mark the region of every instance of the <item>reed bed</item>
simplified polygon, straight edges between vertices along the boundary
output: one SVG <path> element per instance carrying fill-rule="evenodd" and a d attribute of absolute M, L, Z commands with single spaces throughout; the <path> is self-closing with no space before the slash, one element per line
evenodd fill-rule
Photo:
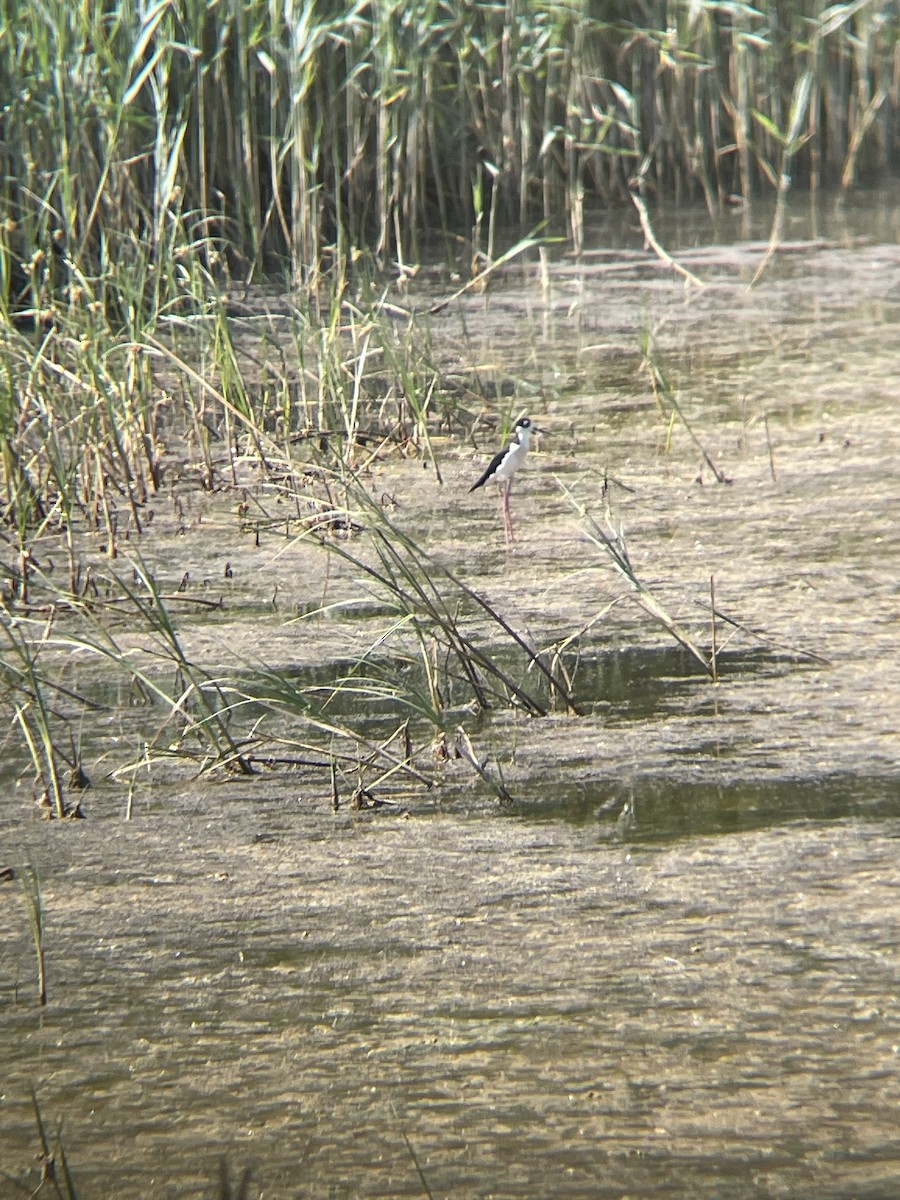
<path fill-rule="evenodd" d="M 829 6 L 802 0 L 788 4 L 558 1 L 472 4 L 459 0 L 251 3 L 229 7 L 191 0 L 81 7 L 53 0 L 38 5 L 6 0 L 0 37 L 0 79 L 7 102 L 0 141 L 1 247 L 4 303 L 19 299 L 40 312 L 48 296 L 90 287 L 125 322 L 131 316 L 113 282 L 124 261 L 142 265 L 144 303 L 159 307 L 190 286 L 194 255 L 211 272 L 229 268 L 248 279 L 287 261 L 297 282 L 315 280 L 326 264 L 341 270 L 366 246 L 384 263 L 417 261 L 437 233 L 450 248 L 482 253 L 493 226 L 550 223 L 578 244 L 585 210 L 625 200 L 636 174 L 659 198 L 722 200 L 779 187 L 785 169 L 810 186 L 852 182 L 897 166 L 899 48 L 896 6 L 886 0 Z"/>

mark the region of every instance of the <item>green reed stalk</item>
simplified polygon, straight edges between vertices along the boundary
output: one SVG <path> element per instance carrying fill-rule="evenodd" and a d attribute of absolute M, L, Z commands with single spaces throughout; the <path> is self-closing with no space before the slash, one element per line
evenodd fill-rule
<path fill-rule="evenodd" d="M 779 144 L 781 151 L 781 159 L 775 210 L 767 249 L 750 283 L 751 289 L 758 283 L 781 240 L 787 196 L 791 185 L 791 164 L 798 151 L 810 135 L 802 133 L 802 127 L 806 121 L 813 80 L 812 70 L 806 70 L 796 81 L 792 98 L 789 120 L 786 131 L 782 131 L 770 120 L 757 112 L 753 113 L 754 118 L 765 128 Z"/>
<path fill-rule="evenodd" d="M 12 654 L 0 658 L 0 678 L 3 688 L 3 699 L 10 704 L 29 754 L 36 776 L 42 783 L 45 795 L 54 815 L 61 819 L 67 815 L 60 763 L 63 756 L 57 745 L 54 733 L 56 723 L 46 694 L 47 684 L 38 669 L 38 658 L 44 638 L 34 647 L 19 624 L 4 614 L 0 623 Z"/>

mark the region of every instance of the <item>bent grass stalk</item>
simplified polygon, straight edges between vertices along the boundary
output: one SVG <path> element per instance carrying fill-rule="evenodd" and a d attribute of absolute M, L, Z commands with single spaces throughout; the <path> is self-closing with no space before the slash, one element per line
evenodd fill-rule
<path fill-rule="evenodd" d="M 605 531 L 582 503 L 575 498 L 565 484 L 557 479 L 557 485 L 578 514 L 589 525 L 585 535 L 599 549 L 603 550 L 610 559 L 617 571 L 629 584 L 642 608 L 694 657 L 707 673 L 712 673 L 711 663 L 708 658 L 637 577 L 631 564 L 622 534 L 610 534 Z"/>
<path fill-rule="evenodd" d="M 431 306 L 428 311 L 431 316 L 437 314 L 471 289 L 483 287 L 487 278 L 495 271 L 506 265 L 515 258 L 524 253 L 545 244 L 543 240 L 535 236 L 537 230 L 521 240 L 495 260 L 490 261 L 489 265 L 443 300 Z M 542 222 L 540 228 L 547 222 Z"/>
<path fill-rule="evenodd" d="M 809 651 L 775 637 L 764 630 L 750 627 L 736 618 L 717 608 L 709 608 L 714 602 L 714 596 L 709 603 L 696 601 L 697 606 L 703 608 L 708 612 L 713 623 L 718 622 L 729 627 L 731 631 L 726 638 L 719 640 L 717 650 L 719 656 L 738 633 L 745 635 L 755 642 L 773 651 L 785 653 L 802 660 L 828 666 L 832 665 L 828 658 L 816 652 Z"/>
<path fill-rule="evenodd" d="M 670 421 L 677 417 L 719 484 L 726 484 L 730 482 L 727 476 L 717 467 L 687 418 L 656 357 L 652 336 L 647 330 L 641 337 L 642 346 L 643 366 L 649 377 L 654 396 L 661 412 L 665 413 L 666 406 L 670 411 Z"/>
<path fill-rule="evenodd" d="M 513 804 L 513 799 L 506 787 L 498 766 L 496 776 L 489 768 L 488 759 L 480 760 L 477 756 L 469 736 L 463 727 L 459 726 L 456 731 L 454 745 L 457 753 L 468 762 L 478 776 L 496 795 L 501 804 Z"/>
<path fill-rule="evenodd" d="M 189 722 L 188 732 L 200 735 L 214 751 L 216 762 L 236 767 L 242 774 L 252 774 L 252 768 L 246 760 L 229 732 L 220 706 L 211 699 L 210 693 L 216 693 L 216 684 L 186 658 L 176 629 L 152 575 L 141 566 L 137 569 L 139 578 L 147 593 L 147 600 L 119 580 L 120 585 L 132 601 L 148 629 L 160 635 L 167 655 L 176 668 L 176 677 L 188 681 L 173 707 L 173 712 L 187 713 L 192 700 L 199 709 L 199 715 Z"/>

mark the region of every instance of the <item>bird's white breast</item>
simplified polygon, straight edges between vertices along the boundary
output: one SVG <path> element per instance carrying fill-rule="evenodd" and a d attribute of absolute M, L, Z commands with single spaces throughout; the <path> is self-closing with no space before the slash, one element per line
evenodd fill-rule
<path fill-rule="evenodd" d="M 509 479 L 522 464 L 528 452 L 529 446 L 529 435 L 527 431 L 522 431 L 517 440 L 510 443 L 506 456 L 496 472 L 495 478 L 502 481 Z"/>

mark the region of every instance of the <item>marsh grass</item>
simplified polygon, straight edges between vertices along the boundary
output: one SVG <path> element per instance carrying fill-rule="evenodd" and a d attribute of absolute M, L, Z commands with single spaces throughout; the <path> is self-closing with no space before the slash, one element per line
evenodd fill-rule
<path fill-rule="evenodd" d="M 772 653 L 785 654 L 798 661 L 829 665 L 829 660 L 821 654 L 787 642 L 762 628 L 751 628 L 732 613 L 725 612 L 717 606 L 715 578 L 710 576 L 708 582 L 709 595 L 707 601 L 695 601 L 696 608 L 701 609 L 709 622 L 710 648 L 708 653 L 669 612 L 650 588 L 638 576 L 630 560 L 624 530 L 614 528 L 609 506 L 602 522 L 561 482 L 557 481 L 561 491 L 581 519 L 585 536 L 609 560 L 616 572 L 628 585 L 629 593 L 652 620 L 689 653 L 715 684 L 719 681 L 719 665 L 723 654 L 734 639 L 740 636 Z M 565 670 L 563 654 L 598 621 L 603 619 L 618 599 L 614 598 L 600 609 L 585 626 L 560 642 L 556 649 L 559 661 L 558 669 Z"/>
<path fill-rule="evenodd" d="M 76 595 L 83 583 L 72 540 L 79 521 L 103 533 L 110 559 L 142 524 L 144 504 L 172 467 L 171 442 L 189 428 L 202 462 L 202 485 L 212 490 L 248 449 L 266 471 L 292 464 L 299 442 L 328 446 L 332 462 L 358 467 L 385 449 L 422 452 L 439 471 L 430 441 L 435 425 L 451 426 L 457 414 L 429 354 L 428 333 L 386 295 L 381 272 L 413 274 L 426 231 L 438 231 L 451 260 L 464 245 L 460 293 L 538 243 L 534 235 L 498 246 L 501 224 L 569 238 L 577 250 L 589 203 L 637 202 L 649 222 L 645 195 L 704 196 L 711 207 L 732 193 L 774 187 L 779 203 L 762 272 L 779 242 L 786 187 L 840 178 L 844 184 L 894 163 L 896 13 L 886 5 L 753 7 L 710 4 L 625 6 L 465 5 L 435 0 L 377 5 L 290 4 L 282 13 L 257 0 L 232 13 L 190 0 L 96 15 L 50 0 L 41 6 L 8 4 L 0 47 L 0 79 L 9 98 L 0 139 L 0 453 L 4 526 L 13 532 L 14 560 L 6 565 L 7 589 L 27 602 L 31 549 L 44 531 L 62 531 L 69 540 L 69 590 Z M 295 305 L 255 359 L 236 344 L 232 318 L 237 288 L 275 268 L 297 285 Z"/>
<path fill-rule="evenodd" d="M 280 670 L 238 662 L 205 666 L 187 653 L 172 606 L 187 597 L 165 593 L 140 557 L 133 558 L 131 576 L 119 571 L 93 572 L 91 589 L 80 596 L 53 593 L 48 577 L 41 575 L 46 617 L 5 615 L 2 624 L 9 652 L 3 656 L 3 702 L 11 707 L 34 773 L 55 816 L 82 814 L 66 795 L 66 777 L 73 788 L 85 780 L 80 754 L 95 755 L 108 780 L 128 779 L 171 762 L 201 773 L 217 769 L 249 775 L 274 767 L 311 771 L 359 795 L 405 783 L 424 790 L 434 786 L 434 773 L 422 764 L 436 738 L 447 738 L 469 711 L 511 707 L 530 716 L 544 716 L 553 706 L 575 711 L 570 681 L 486 599 L 439 562 L 389 519 L 382 506 L 345 470 L 340 478 L 322 467 L 317 476 L 343 497 L 318 523 L 302 525 L 300 536 L 327 555 L 339 557 L 365 580 L 363 599 L 375 597 L 391 622 L 350 668 L 336 668 L 329 678 L 302 679 Z M 106 697 L 117 678 L 140 703 L 129 707 L 127 727 L 93 698 L 99 686 Z M 76 747 L 72 731 L 89 722 L 88 747 Z M 501 798 L 506 793 L 492 775 L 476 771 Z M 73 687 L 61 684 L 67 672 L 73 676 Z"/>
<path fill-rule="evenodd" d="M 38 1142 L 38 1152 L 36 1156 L 40 1172 L 40 1178 L 36 1187 L 24 1179 L 18 1179 L 6 1172 L 1 1172 L 3 1178 L 23 1196 L 47 1195 L 60 1200 L 78 1200 L 78 1193 L 63 1142 L 61 1127 L 54 1136 L 50 1132 L 35 1089 L 31 1089 L 31 1104 L 36 1126 Z"/>
<path fill-rule="evenodd" d="M 178 758 L 204 766 L 212 765 L 248 775 L 253 771 L 231 730 L 231 711 L 221 683 L 185 653 L 176 623 L 152 573 L 139 561 L 133 566 L 133 583 L 118 575 L 109 576 L 110 588 L 115 587 L 117 595 L 101 603 L 69 602 L 69 626 L 57 629 L 46 641 L 55 652 L 96 660 L 108 677 L 111 668 L 128 683 L 152 713 L 162 712 L 162 720 L 146 730 L 142 741 L 141 766 L 146 766 L 154 756 Z M 115 629 L 125 623 L 127 640 L 122 641 Z M 109 621 L 114 599 L 123 601 L 115 606 L 116 623 Z"/>
<path fill-rule="evenodd" d="M 340 290 L 327 310 L 307 299 L 290 307 L 286 329 L 259 337 L 250 319 L 253 342 L 237 344 L 226 297 L 211 288 L 195 321 L 179 316 L 133 334 L 81 327 L 80 320 L 63 313 L 35 342 L 12 327 L 0 331 L 0 506 L 4 529 L 3 595 L 23 606 L 32 603 L 31 588 L 46 547 L 63 541 L 70 596 L 83 596 L 89 583 L 78 546 L 79 532 L 99 536 L 107 559 L 116 560 L 128 540 L 142 534 L 148 506 L 172 476 L 189 470 L 207 492 L 261 477 L 276 480 L 317 462 L 364 465 L 385 453 L 425 454 L 439 472 L 430 442 L 430 427 L 452 418 L 454 399 L 443 392 L 423 334 L 410 315 L 391 306 L 363 280 L 355 296 Z M 293 339 L 298 366 L 284 350 Z"/>
<path fill-rule="evenodd" d="M 414 763 L 408 720 L 385 736 L 378 736 L 377 727 L 386 723 L 380 714 L 359 713 L 351 701 L 359 697 L 391 702 L 396 700 L 413 709 L 416 705 L 406 689 L 370 691 L 365 682 L 338 674 L 326 685 L 296 677 L 296 673 L 265 666 L 246 666 L 226 684 L 235 712 L 243 710 L 254 725 L 253 749 L 248 749 L 247 762 L 266 767 L 307 768 L 328 776 L 334 789 L 338 774 L 344 781 L 354 774 L 371 789 L 396 775 L 429 789 L 435 781 Z M 342 717 L 335 712 L 335 699 L 350 700 L 350 714 Z"/>
<path fill-rule="evenodd" d="M 427 790 L 434 781 L 414 763 L 408 721 L 385 738 L 377 735 L 368 714 L 345 720 L 335 715 L 334 697 L 346 699 L 360 692 L 361 681 L 336 677 L 326 690 L 313 681 L 301 681 L 281 671 L 239 662 L 207 668 L 186 653 L 171 606 L 180 596 L 164 595 L 144 563 L 135 562 L 131 581 L 116 573 L 101 578 L 103 599 L 66 599 L 64 606 L 46 622 L 8 618 L 2 624 L 13 653 L 3 656 L 3 703 L 12 707 L 32 769 L 42 785 L 44 800 L 56 816 L 82 815 L 79 803 L 66 802 L 66 766 L 70 787 L 82 788 L 87 780 L 73 742 L 71 756 L 65 754 L 65 739 L 72 741 L 72 729 L 92 716 L 88 751 L 97 756 L 109 781 L 127 779 L 133 792 L 136 777 L 168 765 L 186 767 L 195 774 L 222 771 L 248 776 L 272 767 L 326 774 L 335 766 L 345 781 L 354 776 L 358 786 L 381 786 L 398 774 Z M 106 696 L 118 678 L 136 701 L 128 706 L 127 724 L 90 697 L 99 687 Z M 407 709 L 419 713 L 415 689 L 398 685 L 393 694 Z M 77 661 L 81 692 L 62 686 L 61 680 Z M 66 711 L 57 711 L 47 698 L 55 693 L 66 701 Z M 374 683 L 363 679 L 362 688 L 371 701 Z"/>
<path fill-rule="evenodd" d="M 669 613 L 647 586 L 640 580 L 631 564 L 623 531 L 614 532 L 610 527 L 604 529 L 600 522 L 575 497 L 561 482 L 560 489 L 583 521 L 587 538 L 608 557 L 619 576 L 626 581 L 641 607 L 677 642 L 686 649 L 708 674 L 714 676 L 715 668 L 709 657 Z"/>
<path fill-rule="evenodd" d="M 61 741 L 67 728 L 66 719 L 55 711 L 50 700 L 51 686 L 40 664 L 42 650 L 46 648 L 47 627 L 40 630 L 36 638 L 32 638 L 22 624 L 3 614 L 0 624 L 7 646 L 7 652 L 0 656 L 0 686 L 5 703 L 20 731 L 35 778 L 42 787 L 41 800 L 53 815 L 61 819 L 67 815 L 63 778 L 64 771 Z"/>

